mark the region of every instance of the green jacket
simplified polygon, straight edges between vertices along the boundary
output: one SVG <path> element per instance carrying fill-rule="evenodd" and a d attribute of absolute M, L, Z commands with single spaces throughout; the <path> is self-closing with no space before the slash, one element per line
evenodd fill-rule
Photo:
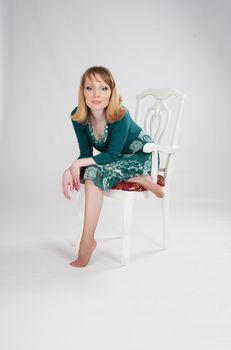
<path fill-rule="evenodd" d="M 123 117 L 118 121 L 112 123 L 108 123 L 108 136 L 105 142 L 101 143 L 96 141 L 92 135 L 88 124 L 80 123 L 71 119 L 77 139 L 79 146 L 80 154 L 78 159 L 92 157 L 96 163 L 100 165 L 109 163 L 113 162 L 117 160 L 124 154 L 129 153 L 129 146 L 132 141 L 136 138 L 142 129 L 131 117 L 127 110 Z M 102 153 L 93 156 L 93 147 Z M 78 107 L 76 106 L 71 113 L 71 117 L 75 113 Z"/>

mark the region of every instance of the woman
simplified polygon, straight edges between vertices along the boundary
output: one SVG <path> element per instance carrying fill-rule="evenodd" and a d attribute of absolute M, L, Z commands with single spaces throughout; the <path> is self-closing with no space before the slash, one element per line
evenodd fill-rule
<path fill-rule="evenodd" d="M 111 188 L 120 182 L 124 180 L 140 184 L 145 188 L 153 192 L 156 196 L 160 198 L 164 197 L 164 193 L 161 187 L 153 182 L 151 178 L 151 154 L 142 152 L 143 145 L 148 142 L 153 142 L 152 138 L 143 131 L 141 127 L 136 124 L 131 117 L 127 109 L 121 105 L 122 98 L 118 94 L 116 85 L 113 77 L 110 71 L 106 68 L 102 66 L 93 66 L 86 70 L 81 79 L 78 100 L 78 105 L 71 113 L 71 119 L 78 142 L 80 151 L 80 155 L 64 173 L 62 179 L 62 188 L 64 196 L 70 200 L 68 189 L 70 185 L 70 191 L 74 190 L 78 191 L 81 183 L 85 183 L 85 208 L 83 229 L 79 247 L 78 258 L 69 264 L 75 267 L 83 267 L 87 265 L 96 246 L 94 235 L 102 206 L 103 200 L 103 190 Z M 93 147 L 101 152 L 93 157 Z"/>

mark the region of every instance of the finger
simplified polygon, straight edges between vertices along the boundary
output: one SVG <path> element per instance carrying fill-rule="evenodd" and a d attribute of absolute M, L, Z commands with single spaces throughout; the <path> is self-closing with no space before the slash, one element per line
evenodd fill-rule
<path fill-rule="evenodd" d="M 78 181 L 76 177 L 74 177 L 74 182 L 76 190 L 78 191 L 79 187 L 78 185 Z"/>
<path fill-rule="evenodd" d="M 74 182 L 72 176 L 69 182 L 71 192 L 72 191 L 74 191 L 75 187 L 74 186 Z"/>
<path fill-rule="evenodd" d="M 77 182 L 78 188 L 80 188 L 80 177 L 78 175 Z"/>
<path fill-rule="evenodd" d="M 75 184 L 77 192 L 78 191 L 80 187 L 79 180 L 79 179 L 77 176 L 75 179 Z"/>
<path fill-rule="evenodd" d="M 80 188 L 80 181 L 78 180 L 77 185 L 78 191 Z"/>
<path fill-rule="evenodd" d="M 66 190 L 66 194 L 68 199 L 70 199 L 69 190 L 68 189 L 68 185 L 67 183 Z"/>
<path fill-rule="evenodd" d="M 69 194 L 68 189 L 66 193 L 66 198 L 70 200 L 71 198 Z"/>
<path fill-rule="evenodd" d="M 65 197 L 66 197 L 66 191 L 65 187 L 65 183 L 63 180 L 62 185 L 62 191 Z"/>
<path fill-rule="evenodd" d="M 65 197 L 67 197 L 65 188 L 65 184 L 63 182 L 62 185 L 62 192 Z"/>
<path fill-rule="evenodd" d="M 64 183 L 64 195 L 67 199 L 71 199 L 69 195 L 68 188 L 68 183 Z"/>
<path fill-rule="evenodd" d="M 77 190 L 76 186 L 74 181 L 72 181 L 72 186 L 73 190 Z"/>

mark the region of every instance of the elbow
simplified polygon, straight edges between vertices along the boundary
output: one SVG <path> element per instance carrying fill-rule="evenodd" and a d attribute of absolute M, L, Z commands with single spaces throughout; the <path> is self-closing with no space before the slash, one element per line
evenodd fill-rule
<path fill-rule="evenodd" d="M 120 154 L 115 154 L 111 153 L 109 154 L 110 162 L 112 162 L 116 161 L 120 158 Z"/>

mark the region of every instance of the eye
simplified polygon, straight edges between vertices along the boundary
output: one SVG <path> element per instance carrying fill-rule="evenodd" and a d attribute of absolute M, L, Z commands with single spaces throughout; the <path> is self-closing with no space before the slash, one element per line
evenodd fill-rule
<path fill-rule="evenodd" d="M 92 88 L 89 86 L 85 87 L 86 90 L 90 91 Z"/>
<path fill-rule="evenodd" d="M 109 89 L 106 87 L 102 87 L 103 92 L 104 91 L 107 91 Z"/>

